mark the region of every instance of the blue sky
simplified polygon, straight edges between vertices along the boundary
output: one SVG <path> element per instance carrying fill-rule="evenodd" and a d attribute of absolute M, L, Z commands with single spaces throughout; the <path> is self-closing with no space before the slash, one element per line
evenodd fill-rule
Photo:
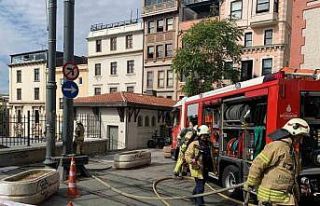
<path fill-rule="evenodd" d="M 9 55 L 12 54 L 42 49 L 46 49 L 47 43 L 47 35 L 46 26 L 47 22 L 46 7 L 46 0 L 0 0 L 0 93 L 8 93 L 8 65 L 10 60 Z M 141 0 L 75 0 L 76 4 L 75 13 L 75 54 L 80 55 L 87 55 L 86 37 L 92 24 L 101 23 L 113 23 L 111 22 L 130 19 L 131 13 L 135 14 L 137 9 L 141 10 Z M 57 50 L 62 51 L 63 46 L 63 0 L 57 0 L 58 4 L 57 46 Z"/>

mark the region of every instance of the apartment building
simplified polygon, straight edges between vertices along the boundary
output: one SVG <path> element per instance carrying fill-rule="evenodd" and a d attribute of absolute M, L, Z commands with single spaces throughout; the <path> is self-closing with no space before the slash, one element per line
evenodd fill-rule
<path fill-rule="evenodd" d="M 29 110 L 30 115 L 38 121 L 40 116 L 45 114 L 46 89 L 47 75 L 47 50 L 38 50 L 40 51 L 35 51 L 10 55 L 11 57 L 11 61 L 9 67 L 9 107 L 11 115 L 14 115 L 20 122 L 24 115 L 26 117 Z M 63 65 L 63 52 L 56 52 L 56 64 L 57 68 L 62 67 Z M 80 64 L 86 62 L 86 58 L 82 57 L 75 56 L 74 59 L 75 63 Z M 61 95 L 61 89 L 56 91 L 57 96 Z M 59 111 L 58 105 L 56 111 Z M 59 72 L 57 72 L 59 79 Z"/>
<path fill-rule="evenodd" d="M 87 39 L 88 45 L 88 76 L 89 86 L 88 95 L 92 96 L 95 95 L 99 95 L 103 93 L 111 93 L 123 91 L 139 93 L 142 93 L 143 69 L 143 29 L 142 22 L 137 19 L 133 20 L 125 21 L 109 24 L 99 24 L 93 25 Z"/>
<path fill-rule="evenodd" d="M 234 65 L 241 68 L 241 80 L 246 80 L 251 78 L 276 72 L 285 66 L 289 66 L 291 30 L 292 22 L 291 23 L 293 1 L 265 0 L 225 0 L 220 6 L 220 19 L 233 19 L 240 28 L 243 29 L 243 38 L 241 43 L 244 47 L 240 65 Z"/>
<path fill-rule="evenodd" d="M 143 19 L 144 27 L 144 77 L 143 92 L 151 92 L 159 97 L 163 97 L 172 99 L 176 99 L 176 76 L 171 66 L 172 62 L 178 42 L 177 40 L 179 21 L 179 12 L 180 4 L 178 0 L 162 0 L 158 1 L 152 0 L 142 0 L 143 10 L 141 15 Z"/>
<path fill-rule="evenodd" d="M 320 28 L 319 24 L 320 16 L 320 0 L 301 0 L 299 1 L 294 1 L 292 17 L 292 33 L 291 46 L 290 67 L 297 68 L 301 68 L 320 69 Z"/>

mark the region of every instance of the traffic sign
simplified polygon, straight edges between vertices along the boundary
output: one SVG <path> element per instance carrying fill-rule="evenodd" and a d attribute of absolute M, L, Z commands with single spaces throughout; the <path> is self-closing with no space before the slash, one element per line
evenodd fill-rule
<path fill-rule="evenodd" d="M 75 80 L 79 75 L 79 70 L 77 65 L 72 63 L 66 63 L 65 65 L 64 63 L 63 69 L 63 73 L 66 78 L 66 79 L 71 80 Z"/>
<path fill-rule="evenodd" d="M 65 97 L 69 99 L 73 99 L 74 98 L 78 95 L 79 89 L 76 83 L 72 81 L 65 81 L 62 86 L 62 92 Z"/>

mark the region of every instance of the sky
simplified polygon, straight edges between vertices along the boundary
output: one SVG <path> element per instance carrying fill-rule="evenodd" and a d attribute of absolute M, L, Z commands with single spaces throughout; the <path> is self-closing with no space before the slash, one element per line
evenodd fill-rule
<path fill-rule="evenodd" d="M 8 83 L 9 85 L 8 76 L 10 57 L 9 55 L 19 53 L 45 49 L 47 48 L 47 15 L 46 4 L 47 0 L 0 0 L 0 93 L 8 93 Z M 91 24 L 104 23 L 110 23 L 125 20 L 129 20 L 132 14 L 133 18 L 136 18 L 136 10 L 141 11 L 141 0 L 75 0 L 75 55 L 82 55 L 87 56 L 87 49 L 86 38 L 90 30 Z M 57 51 L 63 51 L 63 4 L 64 0 L 57 0 L 58 5 L 57 24 Z"/>

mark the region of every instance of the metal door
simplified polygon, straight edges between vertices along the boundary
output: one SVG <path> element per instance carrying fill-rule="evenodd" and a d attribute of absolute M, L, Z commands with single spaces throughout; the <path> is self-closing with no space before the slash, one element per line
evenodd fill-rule
<path fill-rule="evenodd" d="M 109 146 L 109 150 L 114 150 L 118 149 L 118 126 L 108 126 L 108 130 Z"/>

